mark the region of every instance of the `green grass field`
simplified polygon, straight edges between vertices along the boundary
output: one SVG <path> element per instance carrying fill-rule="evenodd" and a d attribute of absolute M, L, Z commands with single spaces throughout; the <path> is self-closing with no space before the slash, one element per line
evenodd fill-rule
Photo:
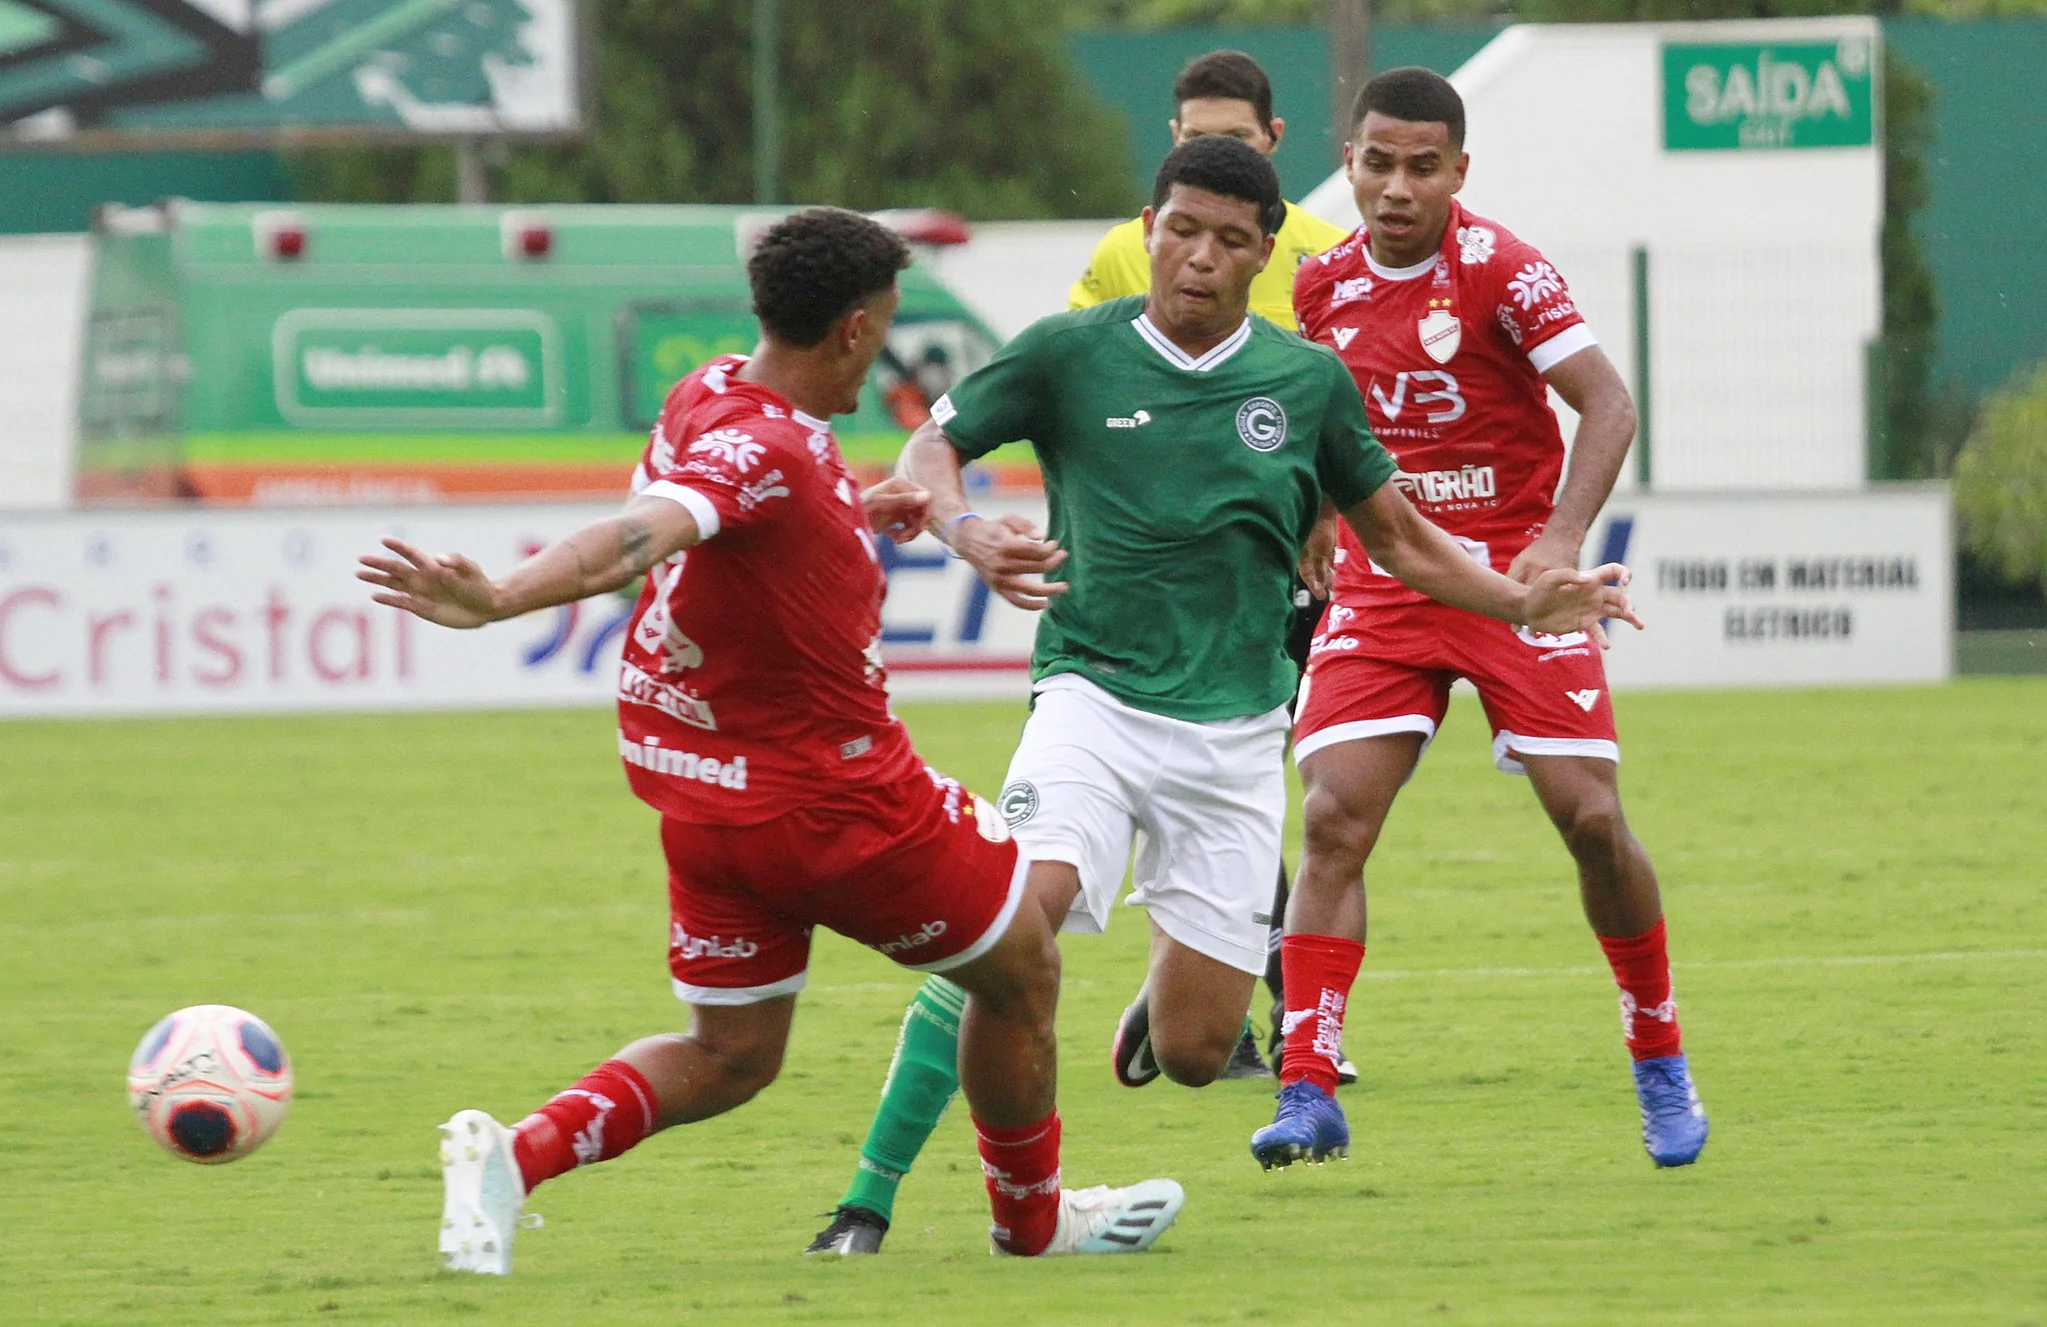
<path fill-rule="evenodd" d="M 440 1273 L 433 1250 L 439 1200 L 434 1124 L 465 1105 L 515 1118 L 634 1036 L 680 1025 L 663 964 L 665 910 L 653 818 L 624 792 L 602 712 L 5 725 L 0 742 L 0 1323 L 923 1323 L 928 1322 L 2047 1323 L 2047 678 L 1879 691 L 1630 695 L 1620 701 L 1631 817 L 1664 874 L 1687 1042 L 1715 1130 L 1701 1165 L 1658 1174 L 1642 1155 L 1612 988 L 1577 911 L 1567 861 L 1522 783 L 1490 772 L 1477 708 L 1464 701 L 1396 812 L 1372 874 L 1375 933 L 1351 1012 L 1353 1160 L 1264 1175 L 1247 1158 L 1247 1133 L 1269 1117 L 1269 1085 L 1115 1087 L 1105 1045 L 1141 970 L 1142 918 L 1067 943 L 1062 1095 L 1073 1183 L 1176 1175 L 1191 1194 L 1182 1223 L 1148 1256 L 1032 1264 L 988 1257 L 983 1193 L 962 1111 L 948 1118 L 905 1192 L 884 1256 L 852 1263 L 796 1256 L 840 1192 L 913 981 L 867 951 L 821 936 L 783 1080 L 737 1115 L 659 1136 L 622 1161 L 548 1185 L 506 1282 Z M 273 1022 L 295 1057 L 300 1093 L 286 1128 L 261 1154 L 224 1169 L 172 1161 L 135 1129 L 120 1084 L 133 1043 L 164 1011 L 205 1000 L 245 1004 Z M 1020 706 L 909 707 L 926 756 L 985 792 L 998 787 Z"/>

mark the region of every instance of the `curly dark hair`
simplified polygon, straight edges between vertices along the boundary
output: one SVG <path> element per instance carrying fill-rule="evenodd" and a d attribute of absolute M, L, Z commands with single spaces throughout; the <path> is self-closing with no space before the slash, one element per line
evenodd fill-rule
<path fill-rule="evenodd" d="M 1353 137 L 1368 114 L 1375 111 L 1397 120 L 1414 123 L 1442 122 L 1446 126 L 1452 146 L 1461 150 L 1466 133 L 1465 109 L 1460 95 L 1445 76 L 1417 65 L 1391 69 L 1369 80 L 1354 99 L 1351 120 Z"/>
<path fill-rule="evenodd" d="M 1264 155 L 1237 138 L 1220 135 L 1204 135 L 1177 146 L 1162 162 L 1153 185 L 1152 208 L 1162 208 L 1174 185 L 1185 185 L 1256 205 L 1263 235 L 1272 235 L 1284 224 L 1286 207 L 1274 167 Z"/>
<path fill-rule="evenodd" d="M 754 313 L 768 336 L 797 347 L 811 347 L 822 341 L 834 323 L 861 301 L 892 286 L 898 273 L 911 265 L 910 249 L 896 232 L 854 211 L 822 206 L 793 213 L 766 230 L 747 264 Z"/>
<path fill-rule="evenodd" d="M 1180 71 L 1173 88 L 1175 106 L 1196 99 L 1242 100 L 1250 104 L 1256 117 L 1268 133 L 1272 130 L 1273 98 L 1270 82 L 1265 72 L 1251 56 L 1236 50 L 1217 50 L 1195 58 Z"/>

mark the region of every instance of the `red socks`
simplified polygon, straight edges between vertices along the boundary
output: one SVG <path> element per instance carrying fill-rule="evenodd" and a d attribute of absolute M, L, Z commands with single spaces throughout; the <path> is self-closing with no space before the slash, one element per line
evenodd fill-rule
<path fill-rule="evenodd" d="M 1634 1061 L 1681 1054 L 1681 1040 L 1668 963 L 1664 922 L 1661 918 L 1650 930 L 1632 938 L 1598 937 L 1619 986 L 1624 1039 Z"/>
<path fill-rule="evenodd" d="M 1048 1248 L 1056 1229 L 1061 1179 L 1059 1156 L 1061 1122 L 1056 1110 L 1040 1122 L 1018 1129 L 996 1129 L 976 1119 L 974 1124 L 993 1215 L 992 1237 L 1007 1253 L 1033 1257 Z"/>
<path fill-rule="evenodd" d="M 527 1191 L 578 1166 L 611 1159 L 624 1153 L 656 1130 L 655 1092 L 641 1073 L 631 1065 L 615 1058 L 601 1065 L 514 1127 L 513 1152 Z"/>
<path fill-rule="evenodd" d="M 1283 1085 L 1307 1080 L 1333 1096 L 1337 1087 L 1337 1067 L 1341 1060 L 1342 1027 L 1347 998 L 1365 955 L 1365 946 L 1357 941 L 1328 935 L 1286 934 L 1282 941 L 1281 958 L 1286 1007 L 1283 1025 L 1284 1045 L 1280 1078 Z"/>

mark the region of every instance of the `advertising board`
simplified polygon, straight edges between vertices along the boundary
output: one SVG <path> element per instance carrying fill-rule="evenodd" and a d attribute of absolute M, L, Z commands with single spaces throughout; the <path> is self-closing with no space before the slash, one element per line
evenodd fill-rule
<path fill-rule="evenodd" d="M 437 551 L 462 551 L 497 572 L 583 523 L 616 510 L 616 505 L 539 504 L 506 507 L 0 514 L 0 716 L 36 716 L 608 704 L 632 599 L 606 596 L 465 633 L 436 628 L 370 602 L 369 588 L 354 579 L 355 560 L 392 534 Z M 890 584 L 882 647 L 896 695 L 1022 695 L 1034 621 L 991 594 L 928 536 L 905 548 L 883 545 Z"/>
<path fill-rule="evenodd" d="M 425 708 L 607 703 L 631 600 L 607 596 L 467 633 L 434 628 L 373 604 L 353 575 L 357 556 L 394 534 L 436 551 L 464 551 L 495 573 L 614 505 L 540 505 L 0 515 L 0 716 Z M 1753 686 L 1937 681 L 1950 673 L 1953 573 L 1947 491 L 1942 486 L 1910 486 L 1861 494 L 1617 498 L 1595 528 L 1585 556 L 1629 563 L 1646 633 L 1616 626 L 1607 664 L 1613 686 Z M 903 548 L 881 545 L 889 584 L 882 648 L 896 696 L 1024 696 L 1035 616 L 1009 606 L 927 536 Z M 1038 499 L 976 499 L 983 512 L 1044 515 Z"/>

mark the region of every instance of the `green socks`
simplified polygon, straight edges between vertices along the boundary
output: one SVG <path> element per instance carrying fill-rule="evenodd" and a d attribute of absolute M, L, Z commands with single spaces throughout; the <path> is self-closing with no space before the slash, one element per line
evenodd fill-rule
<path fill-rule="evenodd" d="M 959 1087 L 957 1062 L 960 1019 L 967 996 L 962 988 L 935 974 L 918 990 L 905 1015 L 898 1044 L 882 1090 L 881 1103 L 860 1153 L 858 1169 L 841 1204 L 862 1207 L 890 1220 L 897 1187 L 915 1161 Z"/>

